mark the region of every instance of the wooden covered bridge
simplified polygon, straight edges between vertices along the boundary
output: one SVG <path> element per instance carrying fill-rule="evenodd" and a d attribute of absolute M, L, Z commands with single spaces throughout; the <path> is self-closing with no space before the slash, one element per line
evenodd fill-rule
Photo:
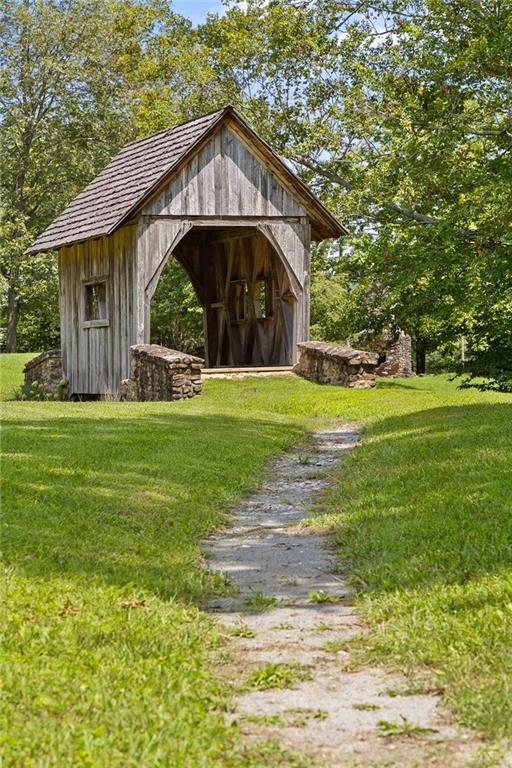
<path fill-rule="evenodd" d="M 130 375 L 130 346 L 150 342 L 150 305 L 161 274 L 172 255 L 186 271 L 203 308 L 206 367 L 286 366 L 295 363 L 297 343 L 309 339 L 310 242 L 345 235 L 344 227 L 231 106 L 218 111 L 127 145 L 34 242 L 28 252 L 59 250 L 62 363 L 70 394 L 97 394 L 119 391 L 120 381 Z"/>

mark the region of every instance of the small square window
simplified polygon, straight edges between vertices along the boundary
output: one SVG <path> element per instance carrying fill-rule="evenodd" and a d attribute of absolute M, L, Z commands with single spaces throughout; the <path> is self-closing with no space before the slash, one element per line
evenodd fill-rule
<path fill-rule="evenodd" d="M 85 319 L 87 322 L 92 321 L 107 321 L 106 290 L 106 280 L 99 282 L 92 282 L 85 285 Z"/>

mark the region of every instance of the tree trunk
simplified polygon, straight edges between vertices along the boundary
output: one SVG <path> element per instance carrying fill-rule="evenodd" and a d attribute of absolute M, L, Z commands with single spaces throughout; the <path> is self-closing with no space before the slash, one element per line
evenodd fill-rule
<path fill-rule="evenodd" d="M 417 375 L 426 373 L 426 345 L 424 341 L 421 337 L 416 337 L 415 342 L 416 369 Z"/>
<path fill-rule="evenodd" d="M 8 352 L 15 352 L 17 343 L 17 332 L 18 310 L 18 299 L 15 290 L 11 287 L 8 291 L 8 300 L 7 304 L 8 316 L 5 351 Z"/>

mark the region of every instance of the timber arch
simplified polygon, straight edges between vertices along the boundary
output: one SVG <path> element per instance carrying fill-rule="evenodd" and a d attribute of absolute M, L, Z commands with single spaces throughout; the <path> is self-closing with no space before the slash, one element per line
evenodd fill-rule
<path fill-rule="evenodd" d="M 205 362 L 207 367 L 285 366 L 292 365 L 296 340 L 296 322 L 298 298 L 301 293 L 301 287 L 277 242 L 263 225 L 241 227 L 234 224 L 226 227 L 182 226 L 164 255 L 146 287 L 145 306 L 149 307 L 158 284 L 158 280 L 170 258 L 175 257 L 187 274 L 203 309 L 203 321 L 205 348 Z M 150 338 L 150 313 L 146 311 L 144 335 L 146 341 Z"/>

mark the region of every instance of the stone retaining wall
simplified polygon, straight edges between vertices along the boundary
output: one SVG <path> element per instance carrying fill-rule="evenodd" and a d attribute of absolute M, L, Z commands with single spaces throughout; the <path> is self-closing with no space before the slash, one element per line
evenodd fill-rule
<path fill-rule="evenodd" d="M 139 401 L 165 401 L 185 399 L 193 397 L 201 393 L 201 371 L 205 362 L 200 358 L 178 351 L 155 345 L 135 345 L 130 348 L 131 354 L 131 370 L 130 379 L 122 380 L 121 385 L 120 396 L 122 400 Z"/>
<path fill-rule="evenodd" d="M 405 377 L 413 375 L 412 364 L 412 341 L 410 336 L 403 332 L 401 332 L 396 342 L 392 344 L 384 351 L 385 360 L 379 364 L 376 370 L 376 375 L 394 377 Z"/>
<path fill-rule="evenodd" d="M 318 382 L 339 385 L 354 388 L 367 388 L 375 386 L 375 371 L 378 361 L 378 357 L 376 353 L 333 345 L 323 342 L 311 341 L 298 344 L 299 360 L 294 368 L 294 372 L 307 378 Z"/>
<path fill-rule="evenodd" d="M 24 379 L 26 384 L 31 384 L 35 382 L 43 385 L 47 393 L 54 395 L 57 391 L 63 380 L 62 358 L 60 350 L 49 350 L 44 352 L 27 362 L 24 368 Z"/>

